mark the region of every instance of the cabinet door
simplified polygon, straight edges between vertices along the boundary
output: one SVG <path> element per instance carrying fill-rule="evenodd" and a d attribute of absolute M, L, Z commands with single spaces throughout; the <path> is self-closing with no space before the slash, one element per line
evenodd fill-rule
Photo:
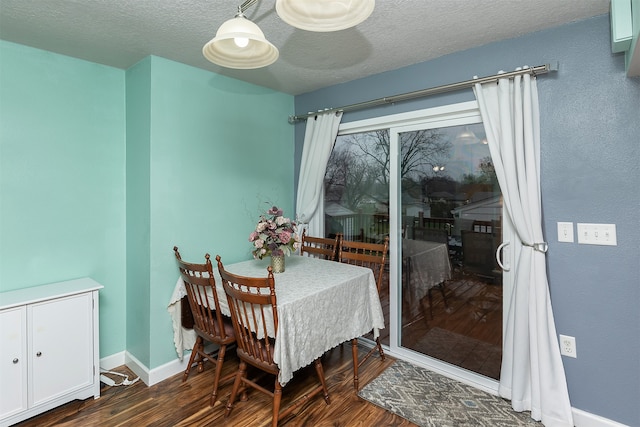
<path fill-rule="evenodd" d="M 27 408 L 27 351 L 26 328 L 26 306 L 0 311 L 0 418 L 19 412 Z"/>
<path fill-rule="evenodd" d="M 28 306 L 28 318 L 30 326 L 29 346 L 30 362 L 30 405 L 37 405 L 89 385 L 93 383 L 93 303 L 91 292 L 68 297 L 56 299 Z"/>

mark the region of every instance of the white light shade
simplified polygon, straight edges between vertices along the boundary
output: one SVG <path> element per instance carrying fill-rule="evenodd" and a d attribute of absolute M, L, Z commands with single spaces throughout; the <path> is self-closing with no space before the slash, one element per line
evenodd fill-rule
<path fill-rule="evenodd" d="M 222 23 L 213 39 L 203 46 L 203 55 L 210 61 L 221 66 L 238 69 L 253 69 L 270 65 L 277 60 L 279 53 L 277 48 L 266 39 L 263 33 L 257 25 L 241 15 Z M 243 48 L 239 46 L 246 44 Z"/>
<path fill-rule="evenodd" d="M 460 144 L 465 145 L 469 145 L 478 142 L 478 138 L 476 136 L 473 131 L 469 130 L 465 125 L 465 130 L 459 133 L 456 138 L 455 141 Z"/>
<path fill-rule="evenodd" d="M 328 32 L 341 30 L 352 27 L 366 20 L 371 14 L 375 6 L 375 0 L 276 0 L 276 10 L 281 19 L 290 25 L 304 30 L 318 32 Z"/>

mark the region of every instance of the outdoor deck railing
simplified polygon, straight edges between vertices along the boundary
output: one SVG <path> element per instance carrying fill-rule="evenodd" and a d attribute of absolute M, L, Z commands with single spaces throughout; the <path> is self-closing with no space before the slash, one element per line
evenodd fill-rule
<path fill-rule="evenodd" d="M 326 227 L 327 233 L 330 234 L 341 232 L 346 240 L 379 241 L 389 234 L 389 216 L 384 214 L 351 214 L 345 215 L 331 216 L 332 227 Z M 414 226 L 420 226 L 426 228 L 447 230 L 449 235 L 454 225 L 454 218 L 436 218 L 410 217 L 404 216 L 403 223 L 407 228 L 406 232 L 410 236 Z"/>

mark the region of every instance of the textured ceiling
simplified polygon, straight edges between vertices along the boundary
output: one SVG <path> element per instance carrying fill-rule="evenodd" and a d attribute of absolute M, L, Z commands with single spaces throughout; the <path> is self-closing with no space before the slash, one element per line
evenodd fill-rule
<path fill-rule="evenodd" d="M 413 64 L 477 46 L 609 12 L 609 0 L 378 0 L 373 15 L 357 27 L 332 33 L 314 33 L 296 29 L 283 22 L 275 13 L 274 0 L 261 0 L 244 14 L 259 25 L 267 38 L 280 50 L 280 58 L 269 67 L 255 70 L 231 70 L 209 63 L 202 55 L 202 46 L 214 36 L 220 24 L 233 17 L 242 0 L 0 0 L 0 38 L 14 42 L 124 69 L 128 68 L 148 55 L 155 55 L 294 95 Z"/>

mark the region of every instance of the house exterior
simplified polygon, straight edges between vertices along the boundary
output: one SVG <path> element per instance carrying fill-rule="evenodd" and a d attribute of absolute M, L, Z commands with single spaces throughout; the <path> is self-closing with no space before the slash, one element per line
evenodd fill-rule
<path fill-rule="evenodd" d="M 459 236 L 461 230 L 473 230 L 473 226 L 475 222 L 491 223 L 500 221 L 502 206 L 502 200 L 500 195 L 497 195 L 478 200 L 458 207 L 452 210 L 454 221 L 454 234 Z M 491 230 L 474 230 L 477 231 L 491 232 Z"/>

